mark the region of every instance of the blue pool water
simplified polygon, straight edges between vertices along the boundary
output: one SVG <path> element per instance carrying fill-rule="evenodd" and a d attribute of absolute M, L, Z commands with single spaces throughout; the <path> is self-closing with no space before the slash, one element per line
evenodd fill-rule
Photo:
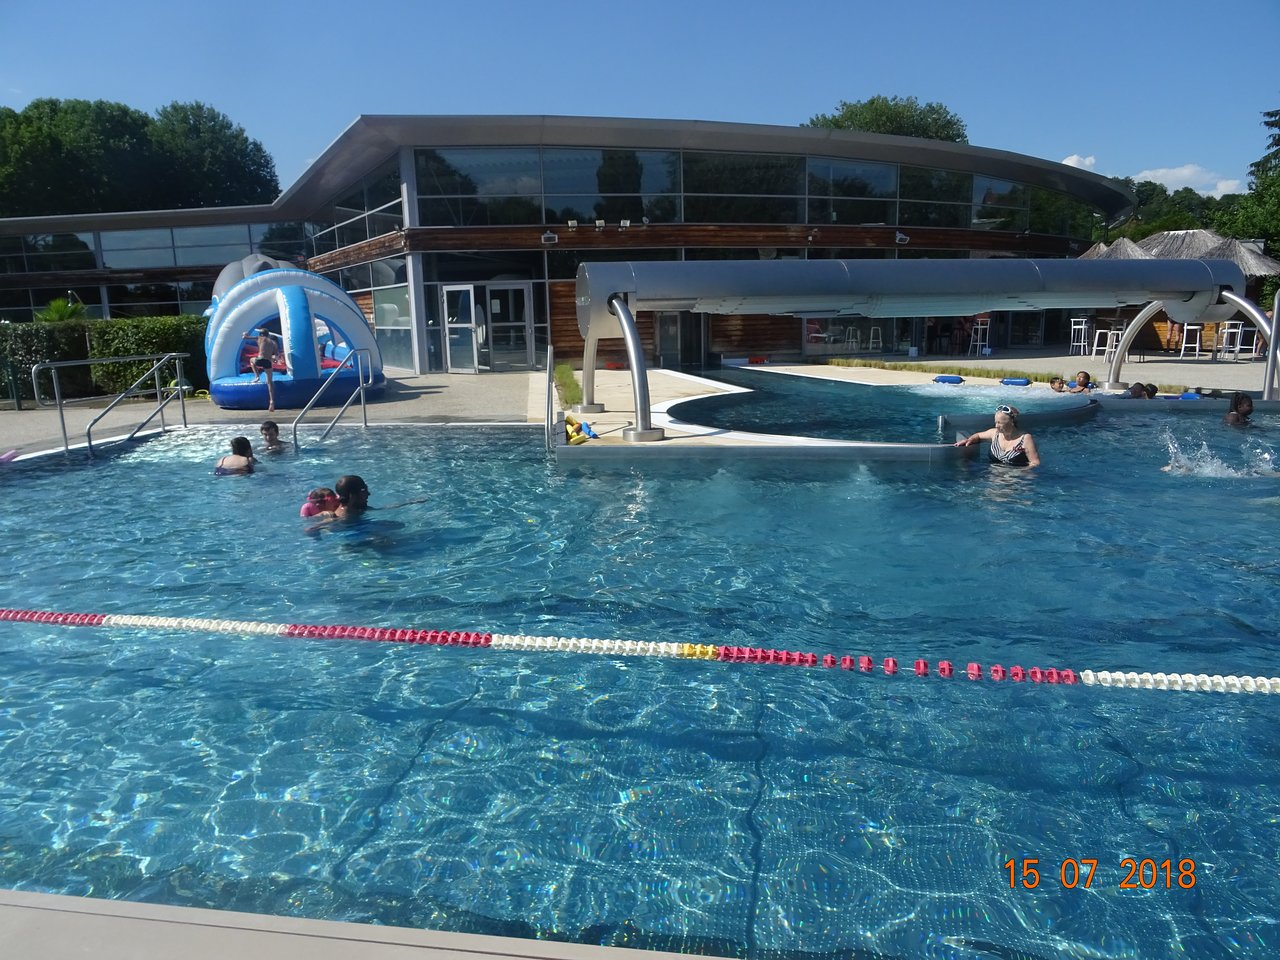
<path fill-rule="evenodd" d="M 995 684 L 732 664 L 0 622 L 0 887 L 262 912 L 752 957 L 1272 957 L 1280 932 L 1280 700 L 1270 697 Z M 859 469 L 793 478 L 746 477 L 729 467 L 695 477 L 561 473 L 546 461 L 538 432 L 494 429 L 350 429 L 323 445 L 268 460 L 253 478 L 212 478 L 226 436 L 207 428 L 174 433 L 92 463 L 17 463 L 1 472 L 0 540 L 12 571 L 0 584 L 1 607 L 770 646 L 841 655 L 1108 669 L 1279 676 L 1280 568 L 1274 555 L 1280 488 L 1267 459 L 1280 419 L 1261 417 L 1261 431 L 1227 431 L 1213 418 L 1152 412 L 1041 432 L 1041 471 L 994 470 L 979 462 L 926 470 Z M 296 512 L 307 490 L 351 470 L 368 479 L 375 505 L 428 495 L 431 500 L 309 535 Z M 828 402 L 897 410 L 924 429 L 960 395 L 853 388 Z M 1124 858 L 1172 861 L 1172 888 L 1122 889 Z M 1066 859 L 1099 861 L 1090 889 L 1065 889 L 1059 870 Z M 1007 861 L 1039 860 L 1040 885 L 1010 889 Z M 1177 886 L 1182 860 L 1195 860 L 1194 887 Z"/>

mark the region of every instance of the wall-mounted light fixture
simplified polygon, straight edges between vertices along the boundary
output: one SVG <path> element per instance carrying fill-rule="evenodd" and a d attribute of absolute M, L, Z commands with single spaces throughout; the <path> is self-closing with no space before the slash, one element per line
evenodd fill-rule
<path fill-rule="evenodd" d="M 552 231 L 548 230 L 542 234 L 541 239 L 542 244 L 547 245 L 558 243 L 558 236 Z"/>
<path fill-rule="evenodd" d="M 906 244 L 910 242 L 910 237 L 900 231 L 895 231 L 895 243 L 900 244 Z"/>
<path fill-rule="evenodd" d="M 629 228 L 632 222 L 628 219 L 623 219 L 619 221 L 619 229 L 624 230 Z"/>
<path fill-rule="evenodd" d="M 817 238 L 818 234 L 818 229 L 812 229 L 809 233 L 807 238 L 807 242 L 811 243 Z"/>
<path fill-rule="evenodd" d="M 578 227 L 578 220 L 574 219 L 570 219 L 566 221 L 569 229 L 573 230 Z"/>
<path fill-rule="evenodd" d="M 602 219 L 595 219 L 595 226 L 598 231 L 602 231 L 606 225 L 606 221 Z"/>

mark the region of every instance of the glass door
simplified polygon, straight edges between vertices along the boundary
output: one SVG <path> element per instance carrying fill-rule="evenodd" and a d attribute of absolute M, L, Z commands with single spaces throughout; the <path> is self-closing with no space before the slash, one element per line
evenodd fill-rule
<path fill-rule="evenodd" d="M 445 285 L 441 291 L 445 321 L 445 371 L 452 373 L 477 373 L 479 366 L 478 348 L 483 320 L 478 324 L 474 285 Z"/>
<path fill-rule="evenodd" d="M 482 289 L 487 311 L 482 305 L 482 314 L 487 314 L 488 329 L 487 333 L 488 361 L 491 370 L 531 369 L 533 364 L 532 307 L 532 285 L 528 283 L 489 283 Z"/>

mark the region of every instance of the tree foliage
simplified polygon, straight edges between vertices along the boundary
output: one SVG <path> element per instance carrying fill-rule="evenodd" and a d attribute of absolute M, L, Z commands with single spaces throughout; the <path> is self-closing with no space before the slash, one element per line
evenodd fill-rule
<path fill-rule="evenodd" d="M 1280 170 L 1280 109 L 1263 112 L 1263 118 L 1262 125 L 1270 131 L 1267 143 L 1268 149 L 1264 156 L 1250 165 L 1250 174 L 1255 182 L 1269 174 Z"/>
<path fill-rule="evenodd" d="M 122 104 L 100 101 L 46 99 L 34 100 L 21 111 L 0 108 L 0 217 L 33 216 L 258 203 L 273 200 L 279 189 L 273 162 L 262 146 L 222 114 L 200 103 L 174 103 L 160 109 L 155 118 Z"/>
<path fill-rule="evenodd" d="M 968 143 L 966 125 L 962 119 L 939 102 L 920 103 L 916 97 L 889 97 L 878 95 L 865 100 L 855 102 L 841 101 L 835 114 L 818 114 L 811 118 L 805 126 L 862 131 L 879 134 L 886 134 L 962 143 Z"/>

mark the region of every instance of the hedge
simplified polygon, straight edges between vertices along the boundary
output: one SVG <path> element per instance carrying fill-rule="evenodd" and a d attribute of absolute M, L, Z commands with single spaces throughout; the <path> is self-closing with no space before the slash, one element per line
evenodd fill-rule
<path fill-rule="evenodd" d="M 179 316 L 17 323 L 0 321 L 0 378 L 6 379 L 10 363 L 16 368 L 17 384 L 23 398 L 33 398 L 30 370 L 36 363 L 179 352 L 191 354 L 184 362 L 184 378 L 196 389 L 207 389 L 207 366 L 204 347 L 205 318 L 187 315 Z M 145 372 L 150 364 L 139 362 L 64 369 L 59 374 L 63 397 L 70 398 L 119 393 Z M 41 389 L 47 400 L 51 395 L 50 382 L 46 377 Z M 9 395 L 8 383 L 2 395 Z M 169 372 L 166 382 L 175 376 Z"/>

